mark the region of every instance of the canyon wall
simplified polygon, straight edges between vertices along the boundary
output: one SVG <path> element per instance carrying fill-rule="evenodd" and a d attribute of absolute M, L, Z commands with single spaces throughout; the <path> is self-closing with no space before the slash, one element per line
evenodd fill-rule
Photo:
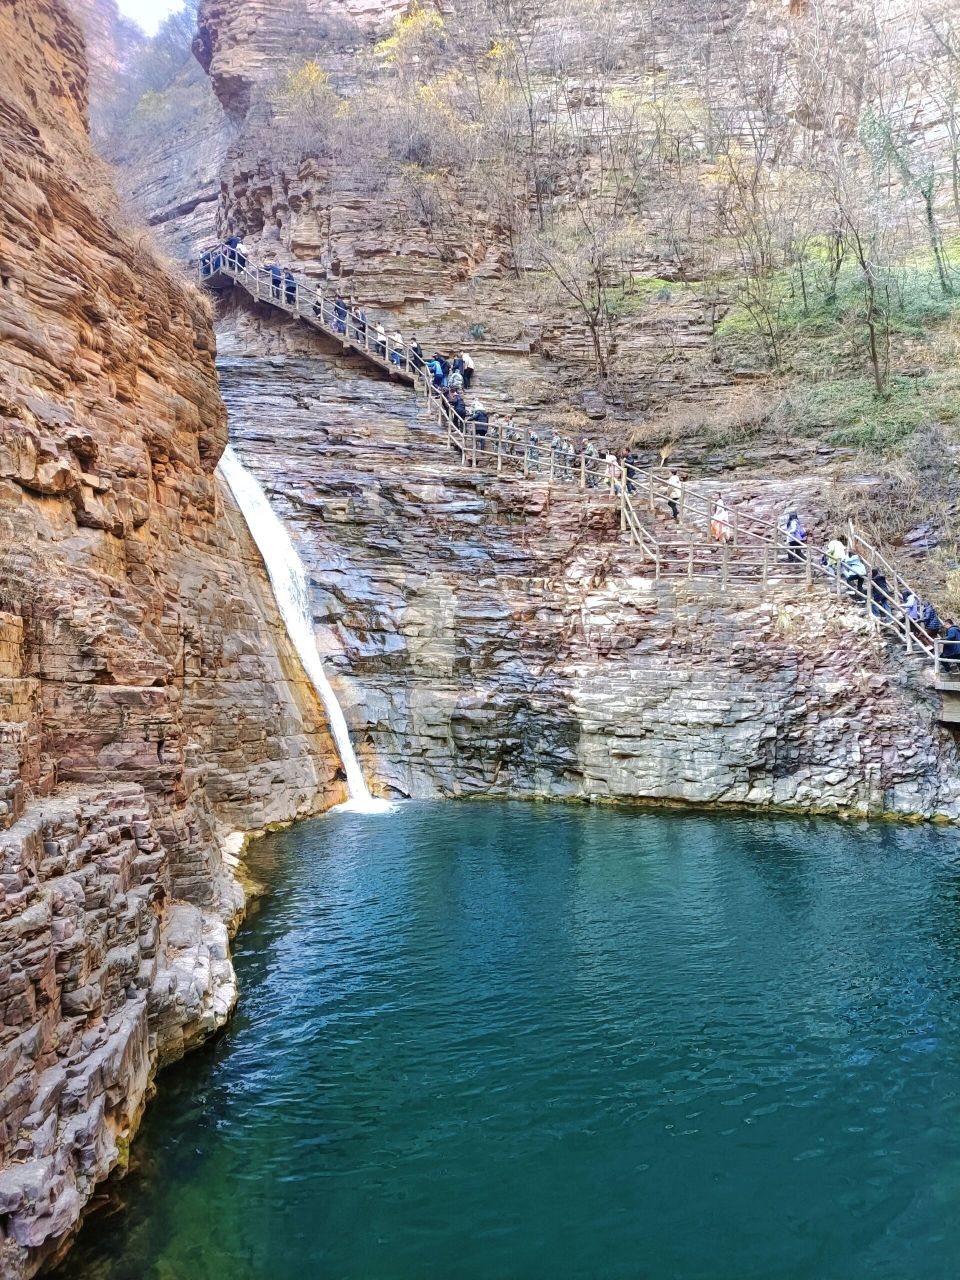
<path fill-rule="evenodd" d="M 477 476 L 456 466 L 411 393 L 373 377 L 335 347 L 234 292 L 217 300 L 221 378 L 234 443 L 268 490 L 311 569 L 318 631 L 369 771 L 400 795 L 516 795 L 760 805 L 866 813 L 957 815 L 957 761 L 954 741 L 936 722 L 936 701 L 923 670 L 874 638 L 861 613 L 817 590 L 779 589 L 732 594 L 704 584 L 658 585 L 619 536 L 611 504 Z M 221 230 L 242 233 L 255 260 L 290 262 L 316 279 L 337 280 L 390 326 L 419 334 L 428 351 L 470 346 L 480 370 L 477 392 L 489 407 L 511 406 L 547 440 L 555 427 L 617 442 L 638 422 L 614 418 L 585 393 L 579 418 L 570 415 L 571 389 L 585 386 L 576 362 L 564 357 L 584 336 L 545 337 L 535 303 L 506 268 L 499 232 L 482 210 L 463 209 L 450 242 L 438 247 L 428 226 L 399 225 L 390 202 L 373 199 L 347 163 L 289 159 L 283 148 L 290 134 L 270 92 L 292 55 L 291 13 L 305 24 L 295 57 L 306 59 L 322 46 L 324 65 L 347 96 L 356 89 L 357 50 L 309 32 L 323 6 L 207 3 L 201 5 L 201 56 L 236 131 L 222 171 Z M 774 516 L 799 505 L 816 540 L 828 539 L 837 479 L 858 465 L 853 452 L 810 438 L 733 440 L 722 448 L 679 441 L 673 456 L 745 510 Z M 631 353 L 650 404 L 718 405 L 734 390 L 710 354 L 711 317 L 690 293 L 653 307 L 630 330 Z M 669 60 L 743 15 L 685 4 L 661 33 Z M 383 5 L 379 33 L 388 32 L 394 11 Z"/>
<path fill-rule="evenodd" d="M 344 794 L 323 713 L 290 648 L 254 546 L 215 469 L 226 440 L 226 419 L 217 388 L 208 305 L 191 287 L 173 279 L 146 239 L 127 230 L 103 167 L 87 143 L 87 66 L 80 30 L 60 0 L 0 5 L 0 804 L 0 988 L 3 1000 L 0 1127 L 0 1276 L 28 1275 L 63 1248 L 97 1182 L 125 1158 L 157 1068 L 223 1023 L 236 995 L 227 938 L 244 900 L 233 871 L 234 833 L 318 811 Z"/>

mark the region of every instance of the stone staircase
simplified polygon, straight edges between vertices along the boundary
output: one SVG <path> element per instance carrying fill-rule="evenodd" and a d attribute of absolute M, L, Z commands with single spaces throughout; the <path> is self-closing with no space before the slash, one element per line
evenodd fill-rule
<path fill-rule="evenodd" d="M 799 556 L 790 554 L 778 523 L 733 508 L 727 541 L 717 541 L 712 532 L 712 502 L 691 485 L 684 486 L 677 522 L 667 517 L 668 473 L 662 468 L 612 466 L 604 459 L 579 455 L 571 464 L 553 452 L 548 439 L 535 439 L 530 429 L 509 433 L 503 423 L 491 423 L 486 437 L 478 436 L 473 423 L 458 416 L 433 383 L 430 375 L 403 345 L 375 341 L 373 319 L 361 326 L 348 308 L 346 317 L 320 287 L 292 277 L 277 287 L 270 273 L 222 242 L 201 252 L 197 273 L 201 286 L 217 291 L 238 286 L 256 301 L 292 315 L 423 397 L 421 434 L 415 445 L 384 439 L 381 446 L 395 457 L 397 448 L 407 451 L 410 478 L 428 481 L 438 466 L 433 449 L 446 454 L 445 468 L 483 474 L 491 484 L 512 480 L 546 491 L 543 513 L 559 504 L 579 503 L 584 511 L 603 506 L 615 508 L 620 532 L 619 559 L 657 579 L 705 580 L 722 590 L 739 591 L 776 586 L 804 594 L 830 592 L 838 597 L 852 597 L 864 605 L 872 626 L 925 664 L 932 663 L 939 686 L 949 695 L 951 682 L 940 680 L 940 644 L 908 616 L 902 602 L 910 583 L 850 524 L 848 544 L 868 566 L 883 571 L 891 588 L 881 611 L 875 611 L 826 566 L 823 548 L 807 544 Z M 350 455 L 351 441 L 347 438 L 324 446 L 326 456 Z M 485 391 L 486 408 L 499 407 Z M 501 402 L 499 410 L 506 417 L 511 407 Z"/>

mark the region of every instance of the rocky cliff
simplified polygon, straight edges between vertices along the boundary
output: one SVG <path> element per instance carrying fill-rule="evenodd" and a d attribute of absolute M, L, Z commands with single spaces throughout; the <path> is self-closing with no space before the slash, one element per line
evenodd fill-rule
<path fill-rule="evenodd" d="M 172 279 L 145 239 L 128 232 L 87 138 L 87 69 L 81 31 L 59 0 L 0 6 L 0 192 L 0 929 L 4 1012 L 0 1056 L 0 1275 L 28 1275 L 63 1248 L 97 1182 L 124 1159 L 158 1066 L 222 1024 L 235 997 L 227 934 L 244 901 L 232 870 L 233 833 L 317 811 L 343 794 L 322 712 L 290 649 L 254 547 L 214 471 L 227 437 L 206 303 L 191 288 Z"/>
<path fill-rule="evenodd" d="M 272 318 L 225 305 L 220 372 L 235 447 L 271 495 L 310 569 L 318 635 L 368 771 L 399 795 L 471 797 L 497 795 L 612 801 L 701 802 L 868 814 L 959 816 L 956 746 L 939 726 L 927 674 L 872 635 L 861 611 L 803 584 L 726 589 L 707 581 L 659 582 L 621 536 L 610 497 L 571 486 L 537 487 L 458 467 L 414 396 Z M 775 513 L 783 499 L 780 483 L 767 477 L 726 484 L 747 511 Z M 811 507 L 826 500 L 816 479 L 801 486 Z M 678 536 L 662 511 L 648 520 L 663 536 Z M 256 343 L 274 352 L 253 358 L 231 353 Z"/>

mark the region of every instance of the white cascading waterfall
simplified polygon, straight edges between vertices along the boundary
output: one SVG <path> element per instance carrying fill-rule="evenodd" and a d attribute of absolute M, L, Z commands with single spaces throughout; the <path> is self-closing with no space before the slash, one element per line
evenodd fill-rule
<path fill-rule="evenodd" d="M 392 807 L 390 803 L 371 796 L 353 748 L 343 711 L 326 675 L 316 643 L 310 611 L 306 574 L 303 564 L 285 527 L 272 508 L 260 483 L 243 465 L 231 447 L 227 446 L 219 464 L 219 471 L 231 490 L 263 559 L 281 617 L 304 668 L 322 700 L 346 775 L 349 799 L 343 807 L 362 812 L 384 811 Z"/>

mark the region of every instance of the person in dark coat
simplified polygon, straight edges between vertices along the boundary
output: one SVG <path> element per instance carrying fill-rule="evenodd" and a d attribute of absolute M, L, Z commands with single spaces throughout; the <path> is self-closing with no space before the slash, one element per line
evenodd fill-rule
<path fill-rule="evenodd" d="M 477 402 L 474 406 L 471 417 L 480 450 L 484 452 L 486 447 L 485 442 L 489 427 L 489 416 L 486 410 Z"/>
<path fill-rule="evenodd" d="M 872 568 L 871 575 L 870 606 L 872 615 L 879 618 L 885 616 L 887 620 L 891 620 L 891 593 L 888 581 L 882 571 L 877 568 Z"/>
<path fill-rule="evenodd" d="M 297 285 L 295 278 L 288 267 L 284 272 L 284 276 L 285 296 L 287 305 L 294 306 L 296 302 Z"/>
<path fill-rule="evenodd" d="M 271 264 L 263 269 L 270 273 L 272 289 L 272 296 L 275 301 L 279 301 L 281 297 L 281 282 L 282 272 L 279 264 Z"/>
<path fill-rule="evenodd" d="M 335 329 L 342 334 L 346 333 L 347 304 L 338 290 L 335 299 L 334 309 L 335 311 Z"/>
<path fill-rule="evenodd" d="M 236 267 L 236 250 L 237 246 L 240 242 L 240 236 L 231 236 L 225 242 L 227 250 L 225 257 L 228 265 L 232 267 Z"/>
<path fill-rule="evenodd" d="M 414 336 L 410 348 L 411 359 L 414 370 L 419 373 L 423 368 L 424 364 L 424 360 L 422 347 L 417 338 Z"/>
<path fill-rule="evenodd" d="M 951 622 L 947 627 L 940 650 L 941 664 L 941 670 L 943 674 L 954 678 L 960 675 L 960 628 Z"/>
<path fill-rule="evenodd" d="M 462 430 L 466 414 L 466 406 L 463 396 L 456 392 L 451 403 L 458 420 L 457 424 Z"/>

